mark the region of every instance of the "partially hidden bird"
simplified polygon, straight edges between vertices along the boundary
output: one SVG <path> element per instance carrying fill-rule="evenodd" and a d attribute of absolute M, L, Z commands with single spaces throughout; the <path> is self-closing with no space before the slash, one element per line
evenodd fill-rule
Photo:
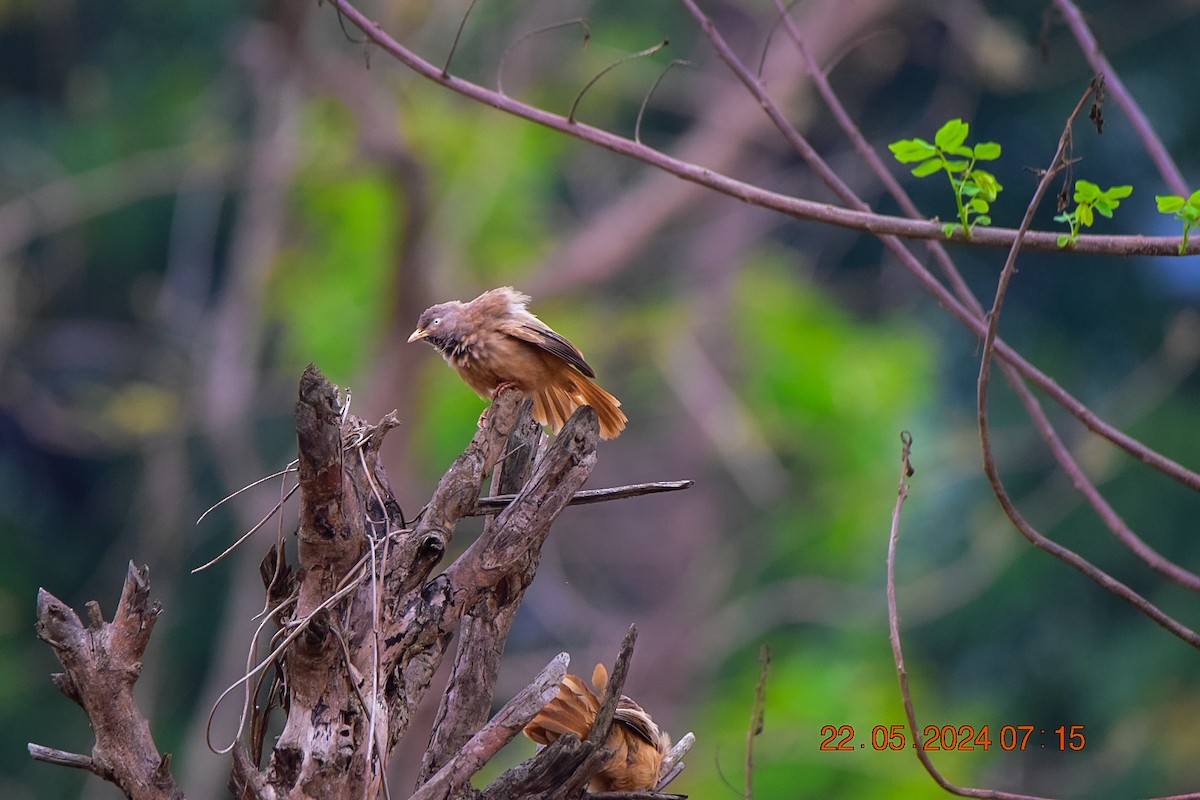
<path fill-rule="evenodd" d="M 606 742 L 612 753 L 590 781 L 588 789 L 592 792 L 629 791 L 648 791 L 656 788 L 663 760 L 671 745 L 670 738 L 637 703 L 621 694 Z M 588 735 L 599 711 L 600 697 L 608 683 L 608 674 L 603 664 L 597 664 L 592 677 L 593 688 L 588 687 L 581 678 L 568 673 L 559 686 L 557 694 L 524 729 L 525 735 L 541 745 L 547 745 L 569 732 L 583 739 Z"/>
<path fill-rule="evenodd" d="M 430 307 L 421 314 L 417 328 L 408 338 L 409 343 L 423 339 L 437 349 L 471 389 L 488 401 L 503 387 L 513 386 L 534 399 L 534 419 L 557 433 L 578 406 L 589 405 L 597 412 L 602 439 L 616 438 L 626 426 L 627 418 L 620 408 L 620 401 L 591 380 L 596 376 L 579 349 L 526 309 L 531 298 L 508 285 L 487 291 L 469 302 L 451 301 Z"/>

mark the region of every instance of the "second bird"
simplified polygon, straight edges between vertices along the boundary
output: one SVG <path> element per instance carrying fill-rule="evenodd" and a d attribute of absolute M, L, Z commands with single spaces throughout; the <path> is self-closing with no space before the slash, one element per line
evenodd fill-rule
<path fill-rule="evenodd" d="M 578 348 L 525 309 L 531 298 L 507 286 L 485 292 L 470 302 L 452 301 L 436 305 L 423 312 L 409 342 L 423 339 L 436 348 L 469 386 L 482 397 L 491 400 L 500 386 L 511 385 L 534 398 L 534 419 L 558 432 L 578 406 L 589 405 L 597 412 L 602 439 L 616 438 L 625 427 L 627 419 L 617 399 L 591 380 L 596 375 Z"/>

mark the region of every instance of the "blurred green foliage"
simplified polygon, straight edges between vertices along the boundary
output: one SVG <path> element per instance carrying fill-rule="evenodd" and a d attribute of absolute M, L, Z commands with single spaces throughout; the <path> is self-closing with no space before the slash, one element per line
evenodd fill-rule
<path fill-rule="evenodd" d="M 127 559 L 148 563 L 167 607 L 141 684 L 158 739 L 190 786 L 227 767 L 196 740 L 207 706 L 228 681 L 221 671 L 221 614 L 253 586 L 258 550 L 209 574 L 188 575 L 273 503 L 277 488 L 194 529 L 195 516 L 226 493 L 288 461 L 294 375 L 311 360 L 344 386 L 379 391 L 378 414 L 403 404 L 397 493 L 415 506 L 472 434 L 483 403 L 426 347 L 385 340 L 398 302 L 432 302 L 498 284 L 555 283 L 541 265 L 642 178 L 641 168 L 409 78 L 375 49 L 365 58 L 327 8 L 121 2 L 99 5 L 0 3 L 0 217 L 36 188 L 146 151 L 188 144 L 176 178 L 221 172 L 212 195 L 145 196 L 0 251 L 0 695 L 0 796 L 17 800 L 79 796 L 83 776 L 28 760 L 28 740 L 86 753 L 92 740 L 83 715 L 49 685 L 54 658 L 32 635 L 32 602 L 41 584 L 78 609 L 92 598 L 110 615 Z M 974 410 L 977 346 L 862 236 L 786 221 L 763 222 L 724 202 L 687 206 L 642 244 L 618 272 L 547 292 L 533 310 L 579 345 L 631 414 L 630 431 L 602 451 L 595 484 L 695 476 L 697 488 L 654 505 L 570 512 L 534 591 L 588 590 L 578 606 L 557 595 L 519 620 L 510 655 L 523 666 L 570 646 L 611 653 L 609 640 L 569 639 L 553 613 L 644 622 L 635 687 L 660 703 L 675 735 L 694 729 L 699 740 L 677 789 L 705 799 L 739 795 L 760 642 L 774 651 L 764 732 L 755 742 L 756 797 L 941 797 L 910 753 L 875 752 L 870 732 L 904 720 L 887 635 L 882 569 L 903 429 L 914 432 L 916 469 L 901 540 L 899 597 L 909 671 L 923 724 L 1003 725 L 1086 725 L 1084 753 L 939 753 L 935 761 L 957 783 L 1115 799 L 1196 788 L 1195 653 L 1018 537 L 1002 519 L 979 472 Z M 1069 255 L 1028 256 L 1011 290 L 1001 335 L 1105 415 L 1186 465 L 1200 464 L 1194 264 L 1069 259 Z M 1035 185 L 1022 165 L 1043 164 L 1089 71 L 1060 31 L 1045 68 L 1034 64 L 1043 6 L 1026 1 L 990 15 L 903 7 L 840 56 L 830 75 L 876 144 L 960 114 L 1005 145 L 1003 184 L 1017 198 Z M 689 19 L 671 4 L 615 3 L 591 7 L 591 43 L 569 28 L 506 47 L 537 23 L 515 4 L 487 3 L 473 14 L 453 69 L 491 86 L 502 54 L 506 92 L 565 114 L 583 84 L 616 58 L 669 36 L 670 52 L 613 70 L 580 103 L 580 120 L 629 135 L 645 92 L 671 57 L 694 60 L 662 83 L 644 123 L 646 142 L 676 143 L 728 83 Z M 1200 115 L 1177 59 L 1200 35 L 1196 13 L 1180 2 L 1141 10 L 1106 2 L 1088 10 L 1112 57 L 1186 168 L 1195 169 Z M 1086 512 L 1033 436 L 1007 389 L 998 381 L 993 395 L 1006 479 L 1033 520 L 1186 621 L 1196 599 L 1138 564 Z M 215 152 L 251 137 L 261 105 L 296 92 L 295 163 L 282 193 L 280 248 L 249 278 L 230 243 L 249 208 L 242 164 Z M 1051 412 L 1115 506 L 1164 555 L 1188 567 L 1200 563 L 1194 495 L 1144 470 Z M 782 481 L 739 476 L 669 373 L 677 344 L 694 340 L 750 419 Z M 383 124 L 418 167 L 424 195 L 373 156 L 358 101 L 316 78 L 332 62 L 387 96 Z M 1159 188 L 1126 123 L 1110 111 L 1110 130 L 1077 143 L 1097 180 Z M 411 2 L 374 10 L 432 60 L 446 51 L 461 9 Z M 815 196 L 791 153 L 760 132 L 729 166 L 739 177 Z M 288 22 L 303 29 L 297 82 L 254 92 L 255 58 Z M 745 53 L 760 53 L 772 18 L 755 5 L 713 4 L 713 15 Z M 998 253 L 965 248 L 951 251 L 981 298 L 994 289 Z M 408 297 L 398 254 L 418 235 L 424 297 Z M 379 354 L 406 347 L 402 386 L 374 386 Z M 1179 233 L 1176 221 L 1130 210 L 1121 232 Z M 853 725 L 857 753 L 821 752 L 823 726 Z M 843 140 L 818 110 L 806 109 L 818 147 L 838 153 Z M 923 209 L 942 205 L 945 188 L 912 187 Z M 726 218 L 752 232 L 725 253 Z M 239 323 L 252 332 L 243 348 L 219 348 Z M 414 209 L 426 213 L 422 231 L 405 227 Z M 116 796 L 89 778 L 88 796 Z M 1020 212 L 989 208 L 1005 226 Z"/>

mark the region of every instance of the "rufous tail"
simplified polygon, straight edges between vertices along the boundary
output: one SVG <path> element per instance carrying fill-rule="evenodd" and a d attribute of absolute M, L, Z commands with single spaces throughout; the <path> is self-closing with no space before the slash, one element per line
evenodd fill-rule
<path fill-rule="evenodd" d="M 591 792 L 629 791 L 648 791 L 656 786 L 664 756 L 670 747 L 670 739 L 638 704 L 623 694 L 618 700 L 614 722 L 605 742 L 611 754 L 588 784 Z M 591 680 L 594 688 L 590 688 L 577 676 L 567 675 L 560 684 L 556 695 L 523 730 L 525 734 L 539 744 L 547 745 L 568 733 L 584 738 L 588 735 L 599 711 L 600 696 L 608 682 L 607 672 L 602 664 L 597 664 Z"/>
<path fill-rule="evenodd" d="M 574 374 L 561 383 L 541 389 L 535 395 L 534 419 L 547 426 L 557 433 L 580 405 L 589 405 L 596 411 L 600 426 L 601 439 L 616 438 L 625 429 L 627 417 L 620 409 L 620 401 L 597 384 L 582 375 Z"/>
<path fill-rule="evenodd" d="M 526 735 L 539 744 L 548 745 L 564 734 L 571 733 L 582 739 L 587 736 L 599 710 L 599 697 L 576 676 L 567 674 L 559 686 L 557 694 L 523 730 Z"/>

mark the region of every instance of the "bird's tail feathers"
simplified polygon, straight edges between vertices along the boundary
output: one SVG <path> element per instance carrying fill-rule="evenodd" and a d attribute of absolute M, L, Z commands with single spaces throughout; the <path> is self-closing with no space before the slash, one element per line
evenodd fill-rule
<path fill-rule="evenodd" d="M 593 381 L 579 374 L 573 374 L 569 384 L 548 386 L 535 393 L 534 419 L 548 426 L 557 433 L 580 405 L 590 405 L 597 413 L 602 439 L 613 439 L 625 429 L 627 417 L 620 409 L 620 401 Z"/>
<path fill-rule="evenodd" d="M 567 674 L 559 686 L 557 694 L 524 729 L 524 733 L 536 742 L 545 745 L 554 741 L 564 734 L 571 733 L 582 739 L 588 735 L 599 710 L 599 697 L 576 676 Z"/>

